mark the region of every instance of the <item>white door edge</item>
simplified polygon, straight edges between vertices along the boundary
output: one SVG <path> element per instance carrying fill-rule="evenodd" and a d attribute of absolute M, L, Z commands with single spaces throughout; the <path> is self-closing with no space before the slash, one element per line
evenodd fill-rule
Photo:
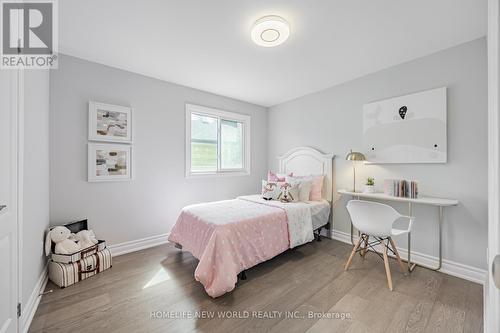
<path fill-rule="evenodd" d="M 488 0 L 488 122 L 489 126 L 488 131 L 488 247 L 487 256 L 488 270 L 489 274 L 485 285 L 484 324 L 485 332 L 498 332 L 500 329 L 500 292 L 494 285 L 491 272 L 493 259 L 496 254 L 500 253 L 499 229 L 500 207 L 499 159 L 500 138 L 499 133 L 499 97 L 500 93 L 499 76 L 499 45 L 500 11 L 499 0 Z"/>
<path fill-rule="evenodd" d="M 25 307 L 22 301 L 23 298 L 22 269 L 23 260 L 22 262 L 23 236 L 23 222 L 23 188 L 24 184 L 23 180 L 24 160 L 24 70 L 17 70 L 16 80 L 17 88 L 17 126 L 16 130 L 17 140 L 17 233 L 18 237 L 17 242 L 18 246 L 17 251 L 18 293 L 17 297 L 18 303 L 22 305 L 21 308 Z M 21 316 L 17 316 L 18 324 L 18 332 L 21 328 Z"/>

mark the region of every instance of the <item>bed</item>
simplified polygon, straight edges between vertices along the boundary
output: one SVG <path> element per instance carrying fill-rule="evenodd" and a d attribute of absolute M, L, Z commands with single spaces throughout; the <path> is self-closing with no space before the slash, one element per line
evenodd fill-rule
<path fill-rule="evenodd" d="M 238 276 L 243 277 L 246 270 L 287 250 L 320 238 L 321 228 L 331 229 L 331 205 L 333 194 L 333 171 L 332 166 L 333 154 L 324 154 L 310 147 L 298 147 L 279 157 L 279 172 L 287 174 L 293 172 L 295 176 L 324 175 L 324 180 L 321 201 L 316 201 L 285 203 L 264 200 L 260 195 L 242 196 L 235 199 L 192 205 L 183 208 L 169 236 L 169 240 L 179 248 L 191 252 L 199 261 L 194 275 L 196 280 L 202 283 L 208 295 L 217 297 L 233 290 L 238 280 Z"/>

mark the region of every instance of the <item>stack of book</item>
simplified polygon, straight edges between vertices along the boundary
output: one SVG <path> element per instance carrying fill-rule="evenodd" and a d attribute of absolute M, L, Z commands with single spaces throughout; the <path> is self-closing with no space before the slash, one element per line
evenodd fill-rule
<path fill-rule="evenodd" d="M 384 181 L 384 194 L 397 197 L 414 198 L 418 198 L 418 182 L 414 181 L 400 180 L 389 179 Z"/>

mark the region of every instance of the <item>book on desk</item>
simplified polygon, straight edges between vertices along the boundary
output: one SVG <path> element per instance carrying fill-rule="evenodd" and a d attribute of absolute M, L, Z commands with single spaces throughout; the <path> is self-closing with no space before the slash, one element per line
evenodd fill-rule
<path fill-rule="evenodd" d="M 414 199 L 418 198 L 418 182 L 416 181 L 401 180 L 393 179 L 385 179 L 384 182 L 384 194 L 391 196 L 397 197 L 414 198 Z"/>

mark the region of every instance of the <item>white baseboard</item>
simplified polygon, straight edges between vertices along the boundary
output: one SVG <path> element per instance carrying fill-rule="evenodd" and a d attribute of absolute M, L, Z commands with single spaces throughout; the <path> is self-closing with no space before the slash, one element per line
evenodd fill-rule
<path fill-rule="evenodd" d="M 442 262 L 442 268 L 438 271 L 443 273 L 484 285 L 487 276 L 487 271 L 485 270 L 463 264 L 445 259 Z M 411 251 L 411 261 L 418 264 L 431 267 L 437 267 L 439 261 L 437 257 L 422 253 Z M 350 234 L 337 230 L 333 230 L 332 233 L 331 238 L 349 244 L 351 243 Z M 398 251 L 404 260 L 407 256 L 407 250 L 398 247 Z M 357 235 L 355 235 L 353 240 L 357 240 Z"/>
<path fill-rule="evenodd" d="M 163 234 L 135 240 L 116 244 L 110 245 L 109 244 L 108 248 L 113 256 L 118 256 L 129 253 L 168 243 L 168 239 L 169 233 L 165 233 L 167 234 Z"/>
<path fill-rule="evenodd" d="M 41 299 L 41 295 L 44 291 L 48 281 L 48 266 L 46 265 L 35 286 L 26 304 L 22 304 L 22 309 L 21 316 L 19 320 L 19 332 L 23 333 L 28 332 L 31 322 L 35 314 Z"/>

